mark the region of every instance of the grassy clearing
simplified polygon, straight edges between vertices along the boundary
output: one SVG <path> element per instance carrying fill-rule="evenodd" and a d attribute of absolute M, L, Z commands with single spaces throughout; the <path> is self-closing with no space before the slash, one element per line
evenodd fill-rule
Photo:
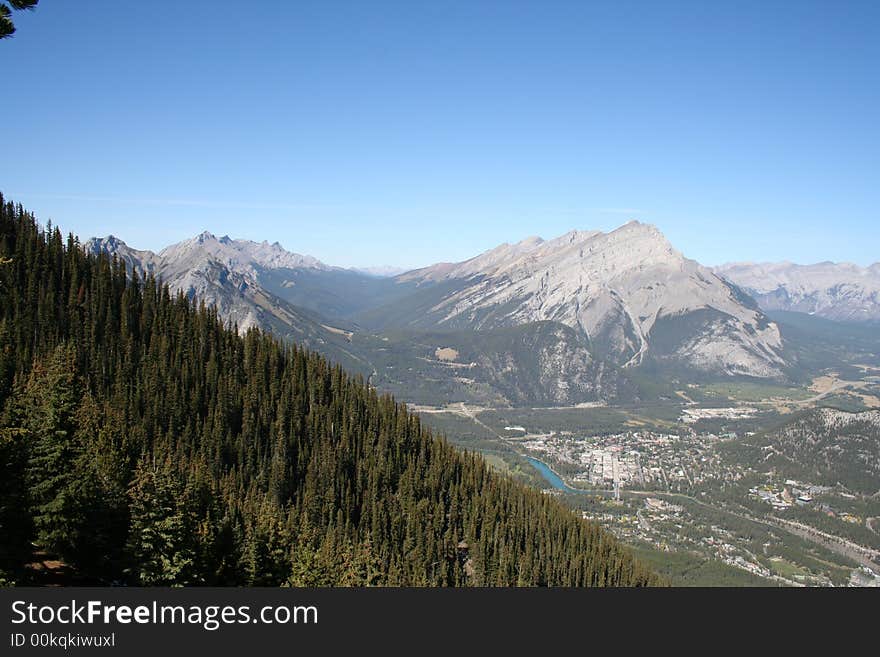
<path fill-rule="evenodd" d="M 797 581 L 813 577 L 809 571 L 793 563 L 778 557 L 774 557 L 769 560 L 769 564 L 772 571 L 776 574 L 788 579 Z"/>
<path fill-rule="evenodd" d="M 489 464 L 492 468 L 504 474 L 511 474 L 512 472 L 510 467 L 506 461 L 503 458 L 496 454 L 487 453 L 483 453 L 483 457 Z"/>

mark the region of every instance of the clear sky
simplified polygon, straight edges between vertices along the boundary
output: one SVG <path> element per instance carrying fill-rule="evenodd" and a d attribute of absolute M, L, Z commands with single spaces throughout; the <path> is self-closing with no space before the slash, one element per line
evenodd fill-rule
<path fill-rule="evenodd" d="M 880 7 L 878 1 L 640 2 L 479 2 L 190 1 L 166 2 L 43 0 L 33 14 L 16 14 L 17 35 L 0 43 L 3 86 L 0 191 L 83 238 L 114 233 L 135 247 L 155 249 L 203 231 L 281 244 L 333 264 L 414 266 L 469 257 L 498 244 L 536 234 L 550 238 L 571 229 L 611 229 L 633 218 L 656 224 L 684 254 L 710 265 L 733 260 L 849 261 L 864 264 L 880 260 Z"/>

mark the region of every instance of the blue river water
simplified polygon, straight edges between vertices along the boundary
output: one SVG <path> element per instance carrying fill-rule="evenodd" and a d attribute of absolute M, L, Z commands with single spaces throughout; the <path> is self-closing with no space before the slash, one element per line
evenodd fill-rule
<path fill-rule="evenodd" d="M 565 484 L 563 480 L 543 462 L 532 457 L 526 457 L 531 464 L 538 470 L 546 481 L 553 487 L 559 490 L 569 493 L 581 493 L 585 491 L 574 489 Z"/>

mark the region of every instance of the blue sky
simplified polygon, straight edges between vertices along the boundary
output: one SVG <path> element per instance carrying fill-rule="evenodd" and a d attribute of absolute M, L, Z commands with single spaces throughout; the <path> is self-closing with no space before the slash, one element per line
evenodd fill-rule
<path fill-rule="evenodd" d="M 0 191 L 82 237 L 114 233 L 135 247 L 156 249 L 207 229 L 219 235 L 274 241 L 332 264 L 418 266 L 441 260 L 461 260 L 496 245 L 535 234 L 550 238 L 571 229 L 611 229 L 633 218 L 656 224 L 684 254 L 710 265 L 733 260 L 849 261 L 864 264 L 880 260 L 880 2 L 476 2 L 144 2 L 43 0 L 33 14 L 15 16 L 19 33 L 1 43 L 3 150 Z"/>

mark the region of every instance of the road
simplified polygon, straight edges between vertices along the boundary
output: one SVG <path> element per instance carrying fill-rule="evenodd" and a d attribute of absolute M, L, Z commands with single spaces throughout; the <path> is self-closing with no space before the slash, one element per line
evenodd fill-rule
<path fill-rule="evenodd" d="M 791 533 L 817 544 L 870 568 L 876 572 L 880 569 L 880 551 L 865 547 L 843 538 L 826 533 L 804 524 L 792 521 L 777 519 L 778 524 Z"/>
<path fill-rule="evenodd" d="M 498 433 L 493 429 L 484 423 L 471 411 L 467 408 L 466 404 L 463 402 L 459 404 L 463 414 L 480 426 L 484 428 L 491 433 L 496 436 L 503 441 L 506 439 Z"/>

